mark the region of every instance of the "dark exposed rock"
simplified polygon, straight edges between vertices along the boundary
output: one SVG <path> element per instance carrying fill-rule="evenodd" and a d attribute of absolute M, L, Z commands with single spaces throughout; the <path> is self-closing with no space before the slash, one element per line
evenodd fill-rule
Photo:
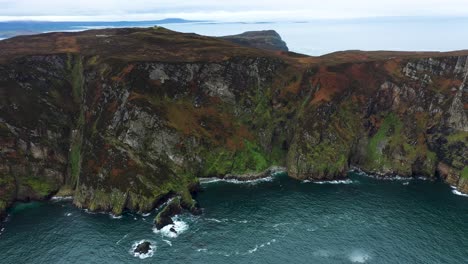
<path fill-rule="evenodd" d="M 151 247 L 151 243 L 147 241 L 141 242 L 143 243 L 138 244 L 134 251 L 136 253 L 142 254 L 146 254 L 150 251 Z"/>
<path fill-rule="evenodd" d="M 260 179 L 280 173 L 284 173 L 286 172 L 286 168 L 277 166 L 272 166 L 266 170 L 258 173 L 247 173 L 239 175 L 233 174 L 226 174 L 221 178 L 229 180 L 248 181 L 256 180 Z"/>
<path fill-rule="evenodd" d="M 182 212 L 182 208 L 180 203 L 180 199 L 181 198 L 177 197 L 168 202 L 166 206 L 162 209 L 162 211 L 158 213 L 155 219 L 155 225 L 158 230 L 168 225 L 174 224 L 172 217 Z"/>

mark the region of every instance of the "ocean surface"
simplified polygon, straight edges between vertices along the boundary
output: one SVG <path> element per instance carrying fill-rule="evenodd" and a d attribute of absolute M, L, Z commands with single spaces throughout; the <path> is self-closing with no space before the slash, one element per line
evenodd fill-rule
<path fill-rule="evenodd" d="M 453 18 L 443 17 L 389 17 L 385 18 L 352 19 L 334 20 L 320 20 L 285 22 L 233 22 L 229 23 L 212 21 L 186 21 L 178 19 L 170 19 L 158 21 L 136 22 L 19 22 L 0 22 L 0 39 L 19 34 L 28 34 L 41 32 L 62 31 L 80 31 L 90 29 L 99 29 L 109 27 L 148 27 L 158 25 L 180 32 L 193 32 L 199 34 L 211 36 L 221 36 L 241 33 L 246 31 L 274 29 L 281 35 L 292 51 L 315 56 L 343 50 L 387 50 L 410 51 L 447 51 L 468 49 L 468 35 L 465 31 L 468 27 L 468 17 Z"/>
<path fill-rule="evenodd" d="M 369 177 L 351 173 L 350 180 L 318 183 L 296 181 L 282 175 L 256 182 L 242 183 L 211 180 L 205 181 L 197 198 L 203 209 L 203 214 L 199 216 L 184 214 L 175 218 L 177 235 L 165 230 L 156 232 L 152 224 L 156 211 L 148 215 L 126 213 L 119 219 L 106 214 L 92 214 L 74 207 L 67 200 L 21 204 L 11 210 L 0 236 L 0 263 L 204 263 L 261 263 L 393 263 L 468 263 L 468 198 L 454 194 L 449 186 L 436 182 L 403 179 L 391 181 L 373 179 Z M 132 252 L 137 243 L 144 240 L 152 242 L 153 250 L 149 254 L 135 256 Z"/>

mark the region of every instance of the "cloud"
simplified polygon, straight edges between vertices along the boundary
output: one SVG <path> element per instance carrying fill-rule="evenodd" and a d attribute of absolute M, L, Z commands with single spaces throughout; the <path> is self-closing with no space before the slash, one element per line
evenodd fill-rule
<path fill-rule="evenodd" d="M 49 20 L 149 20 L 173 17 L 179 17 L 187 19 L 204 19 L 233 21 L 272 20 L 292 20 L 331 19 L 394 16 L 468 16 L 468 1 L 464 0 L 327 0 L 274 0 L 266 1 L 244 0 L 227 1 L 215 0 L 182 1 L 174 0 L 85 0 L 75 1 L 53 0 L 0 0 L 0 20 L 16 20 L 20 19 Z"/>

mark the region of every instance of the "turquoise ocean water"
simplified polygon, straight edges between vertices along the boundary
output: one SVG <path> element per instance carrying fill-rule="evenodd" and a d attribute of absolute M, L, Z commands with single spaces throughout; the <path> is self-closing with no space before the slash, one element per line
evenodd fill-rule
<path fill-rule="evenodd" d="M 442 183 L 419 180 L 407 180 L 387 181 L 351 174 L 351 180 L 321 184 L 291 180 L 284 175 L 258 182 L 242 183 L 215 181 L 203 183 L 197 198 L 203 208 L 202 216 L 180 215 L 175 219 L 177 235 L 166 231 L 155 232 L 152 224 L 156 211 L 146 216 L 126 212 L 121 218 L 115 218 L 107 214 L 92 214 L 74 207 L 67 201 L 54 201 L 39 203 L 20 204 L 14 208 L 0 236 L 0 263 L 265 263 L 468 263 L 468 197 L 459 196 L 452 193 L 450 187 Z M 143 240 L 151 241 L 154 247 L 152 254 L 134 257 L 132 250 L 136 243 Z"/>

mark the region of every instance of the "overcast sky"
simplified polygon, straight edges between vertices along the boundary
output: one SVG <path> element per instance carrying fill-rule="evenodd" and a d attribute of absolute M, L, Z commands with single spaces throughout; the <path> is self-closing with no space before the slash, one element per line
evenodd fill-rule
<path fill-rule="evenodd" d="M 302 20 L 356 18 L 390 16 L 449 16 L 453 17 L 468 16 L 468 0 L 280 0 L 261 1 L 257 0 L 198 0 L 192 1 L 170 0 L 0 0 L 0 21 L 15 20 L 32 20 L 77 21 L 89 20 L 93 21 L 104 20 L 154 20 L 166 18 L 178 18 L 204 20 L 248 21 Z"/>

